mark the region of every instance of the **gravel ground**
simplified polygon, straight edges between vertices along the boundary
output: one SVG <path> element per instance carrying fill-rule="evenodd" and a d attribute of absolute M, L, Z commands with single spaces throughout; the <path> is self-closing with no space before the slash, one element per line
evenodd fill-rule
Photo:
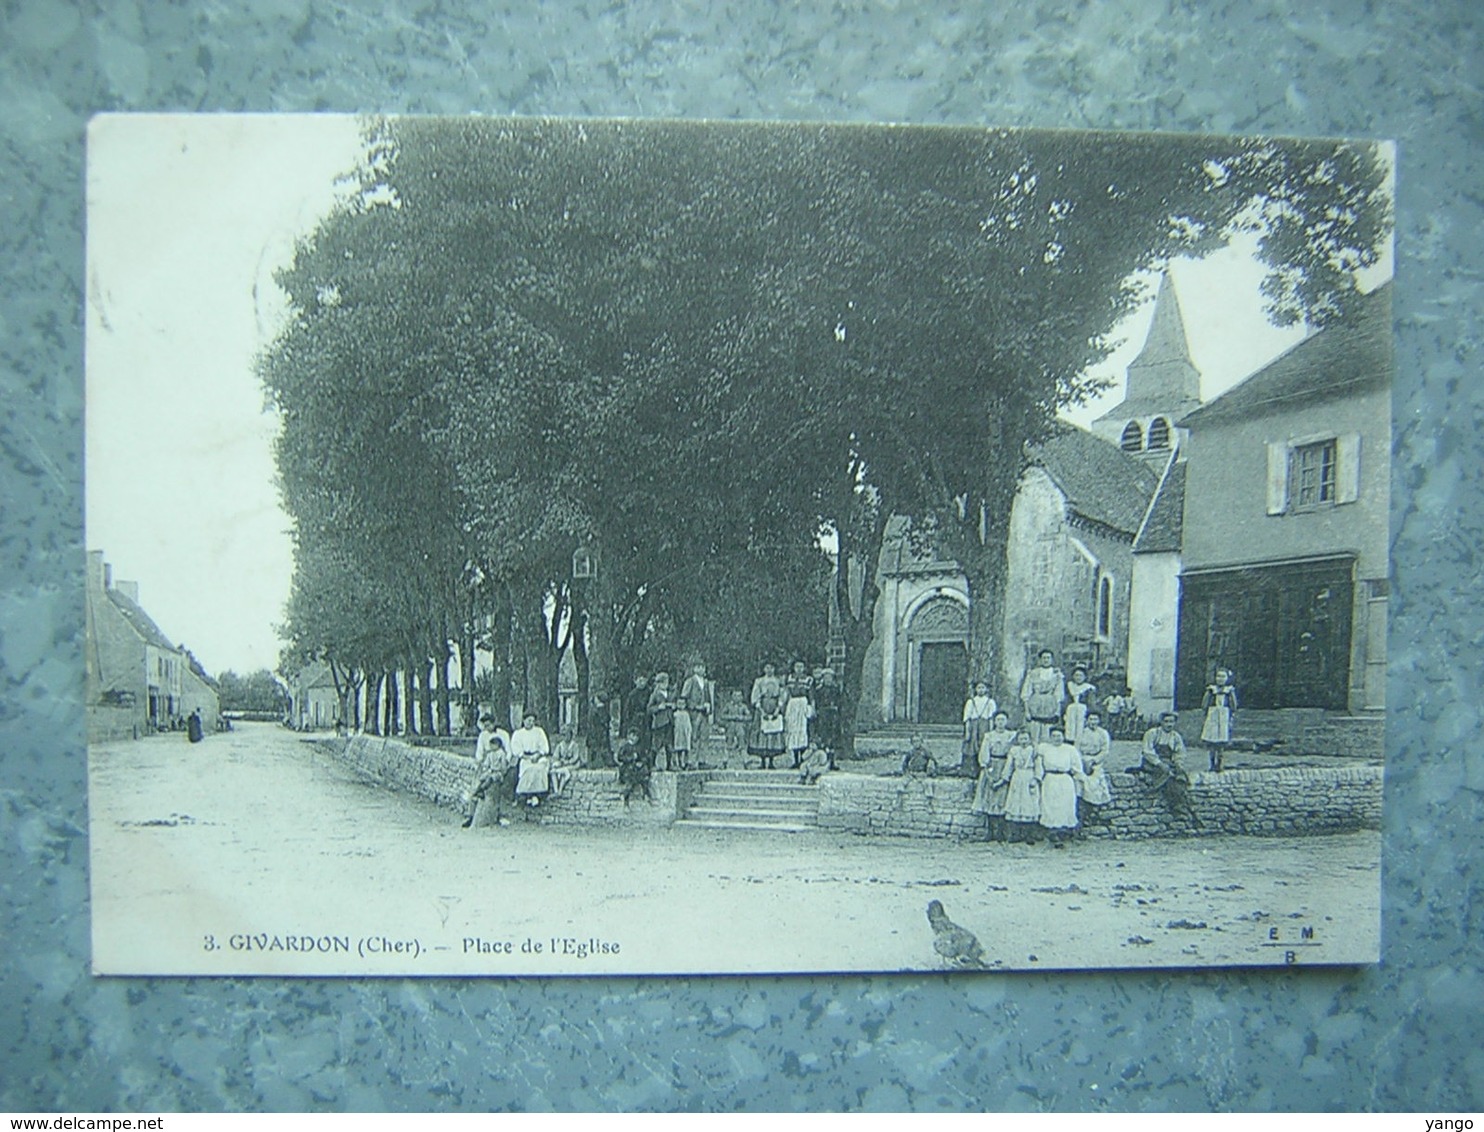
<path fill-rule="evenodd" d="M 100 974 L 508 974 L 689 973 L 924 970 L 941 966 L 924 910 L 933 898 L 982 941 L 986 966 L 999 969 L 1363 963 L 1379 955 L 1379 833 L 1296 839 L 1215 838 L 1183 841 L 1077 842 L 1065 849 L 823 834 L 768 835 L 729 830 L 542 827 L 536 823 L 463 831 L 452 813 L 356 780 L 326 755 L 275 725 L 248 725 L 193 747 L 178 735 L 96 747 L 90 753 L 94 968 Z"/>

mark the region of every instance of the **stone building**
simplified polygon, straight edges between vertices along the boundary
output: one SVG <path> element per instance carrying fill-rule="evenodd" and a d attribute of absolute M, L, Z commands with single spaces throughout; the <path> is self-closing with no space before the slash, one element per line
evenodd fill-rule
<path fill-rule="evenodd" d="M 220 698 L 218 684 L 206 672 L 186 648 L 182 647 L 184 662 L 181 672 L 181 700 L 182 714 L 188 716 L 195 711 L 200 712 L 204 728 L 208 733 L 217 729 L 220 717 Z"/>
<path fill-rule="evenodd" d="M 1245 710 L 1309 709 L 1354 716 L 1384 707 L 1388 589 L 1390 406 L 1392 359 L 1389 283 L 1365 297 L 1352 317 L 1318 332 L 1178 423 L 1189 432 L 1181 535 L 1180 608 L 1176 701 L 1182 709 L 1196 706 L 1217 665 L 1233 669 Z"/>
<path fill-rule="evenodd" d="M 1043 647 L 1052 649 L 1064 670 L 1081 663 L 1096 677 L 1112 669 L 1121 681 L 1127 650 L 1133 543 L 1159 479 L 1152 466 L 1081 429 L 1067 426 L 1032 452 L 1011 513 L 1009 563 L 1001 670 L 990 679 L 995 698 L 1018 714 L 1017 696 L 1027 665 Z M 969 602 L 967 586 L 957 565 L 912 542 L 905 519 L 892 519 L 877 569 L 880 590 L 873 643 L 865 658 L 858 725 L 864 729 L 897 722 L 958 724 L 969 685 Z"/>
<path fill-rule="evenodd" d="M 316 660 L 305 665 L 289 680 L 289 718 L 291 726 L 297 730 L 316 730 L 334 727 L 341 715 L 340 696 L 328 663 Z"/>
<path fill-rule="evenodd" d="M 113 581 L 111 566 L 105 562 L 102 550 L 88 552 L 85 598 L 85 664 L 90 742 L 139 736 L 151 730 L 167 728 L 199 705 L 214 728 L 217 712 L 215 692 L 202 673 L 191 673 L 189 656 L 172 643 L 140 605 L 138 582 Z"/>

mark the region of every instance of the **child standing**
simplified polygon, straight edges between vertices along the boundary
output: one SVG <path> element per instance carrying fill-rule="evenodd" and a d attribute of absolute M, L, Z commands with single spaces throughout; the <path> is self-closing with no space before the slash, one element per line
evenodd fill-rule
<path fill-rule="evenodd" d="M 673 723 L 673 732 L 671 770 L 684 770 L 689 768 L 693 737 L 693 718 L 688 706 L 687 697 L 681 696 L 675 700 Z"/>
<path fill-rule="evenodd" d="M 1081 734 L 1076 742 L 1085 779 L 1082 785 L 1081 801 L 1094 809 L 1085 815 L 1090 819 L 1092 814 L 1112 800 L 1110 781 L 1106 772 L 1105 762 L 1111 749 L 1111 738 L 1107 730 L 1102 727 L 1100 712 L 1090 711 Z"/>
<path fill-rule="evenodd" d="M 1039 823 L 1041 810 L 1040 785 L 1036 773 L 1036 750 L 1029 731 L 1023 728 L 1016 735 L 1007 752 L 1005 772 L 1007 784 L 1004 817 L 1008 825 L 1008 841 L 1013 842 L 1025 842 L 1033 840 L 1035 827 Z"/>
<path fill-rule="evenodd" d="M 1237 691 L 1232 682 L 1232 674 L 1228 668 L 1217 668 L 1215 675 L 1215 681 L 1206 687 L 1202 706 L 1206 710 L 1200 737 L 1207 750 L 1210 772 L 1222 772 L 1225 752 L 1231 740 L 1234 715 L 1237 705 Z"/>
<path fill-rule="evenodd" d="M 977 761 L 984 736 L 988 731 L 997 709 L 996 701 L 989 696 L 989 684 L 983 680 L 974 685 L 973 693 L 965 703 L 963 711 L 964 734 L 962 762 L 963 772 L 970 775 L 979 769 Z"/>
<path fill-rule="evenodd" d="M 1007 769 L 1007 755 L 1016 735 L 1008 728 L 1008 713 L 1001 711 L 994 714 L 990 729 L 985 733 L 977 759 L 980 769 L 971 810 L 987 815 L 987 835 L 989 840 L 1002 841 L 1007 837 L 1005 811 L 1009 777 Z"/>
<path fill-rule="evenodd" d="M 1063 714 L 1064 736 L 1068 742 L 1075 744 L 1080 734 L 1090 707 L 1095 703 L 1096 687 L 1087 681 L 1088 673 L 1084 667 L 1078 666 L 1073 668 L 1071 679 L 1066 686 L 1068 701 Z"/>

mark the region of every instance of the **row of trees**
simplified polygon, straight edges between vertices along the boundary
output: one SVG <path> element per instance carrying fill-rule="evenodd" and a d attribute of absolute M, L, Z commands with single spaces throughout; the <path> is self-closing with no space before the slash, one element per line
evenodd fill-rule
<path fill-rule="evenodd" d="M 243 675 L 229 669 L 221 673 L 217 681 L 220 708 L 225 711 L 258 713 L 276 719 L 284 716 L 288 705 L 287 691 L 277 678 L 265 668 Z"/>
<path fill-rule="evenodd" d="M 476 644 L 495 657 L 486 685 L 498 705 L 517 699 L 553 718 L 560 656 L 571 649 L 583 704 L 598 690 L 625 688 L 636 669 L 702 655 L 724 680 L 742 682 L 761 660 L 822 655 L 830 607 L 847 657 L 840 681 L 848 747 L 877 597 L 872 569 L 834 571 L 831 558 L 874 565 L 889 514 L 911 515 L 913 531 L 962 564 L 971 590 L 973 670 L 994 672 L 1009 513 L 1028 444 L 1047 435 L 1058 408 L 1094 393 L 1085 371 L 1108 353 L 1111 327 L 1141 298 L 1140 269 L 1219 245 L 1241 226 L 1262 231 L 1275 317 L 1321 323 L 1346 311 L 1358 271 L 1374 262 L 1388 229 L 1385 162 L 1371 147 L 1245 139 L 836 126 L 468 119 L 371 121 L 358 192 L 317 227 L 279 278 L 293 315 L 260 367 L 284 421 L 277 452 L 283 498 L 295 522 L 296 574 L 288 615 L 289 660 L 329 659 L 351 718 L 363 684 L 369 729 L 448 730 L 454 657 L 471 689 Z M 573 576 L 577 551 L 596 563 L 591 577 Z"/>

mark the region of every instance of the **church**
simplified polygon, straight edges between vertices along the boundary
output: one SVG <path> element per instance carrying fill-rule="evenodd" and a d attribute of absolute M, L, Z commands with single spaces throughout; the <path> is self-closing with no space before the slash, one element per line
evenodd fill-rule
<path fill-rule="evenodd" d="M 1126 398 L 1086 430 L 1069 425 L 1031 451 L 1010 518 L 1010 553 L 1000 670 L 990 679 L 992 695 L 1018 718 L 1018 693 L 1026 669 L 1042 649 L 1051 649 L 1064 673 L 1082 665 L 1103 693 L 1130 679 L 1130 635 L 1138 603 L 1136 543 L 1149 524 L 1151 505 L 1162 498 L 1185 434 L 1177 422 L 1199 406 L 1199 376 L 1190 358 L 1178 301 L 1167 278 L 1161 282 L 1146 343 L 1129 367 Z M 903 519 L 892 519 L 878 566 L 879 600 L 876 608 L 873 643 L 864 661 L 862 696 L 857 724 L 863 730 L 895 723 L 958 724 L 969 681 L 967 586 L 956 564 L 913 548 Z M 1168 665 L 1173 683 L 1173 618 Z"/>
<path fill-rule="evenodd" d="M 1023 673 L 1042 649 L 1051 650 L 1064 674 L 1083 666 L 1102 696 L 1128 685 L 1142 714 L 1184 710 L 1198 731 L 1202 691 L 1219 666 L 1230 669 L 1241 692 L 1244 732 L 1281 738 L 1292 749 L 1345 750 L 1379 758 L 1386 668 L 1391 349 L 1389 283 L 1364 296 L 1347 317 L 1309 336 L 1220 395 L 1203 403 L 1177 296 L 1167 275 L 1161 282 L 1145 344 L 1128 368 L 1125 398 L 1084 430 L 1069 425 L 1030 451 L 1011 515 L 1005 620 L 991 692 L 1017 722 Z M 901 519 L 893 520 L 876 571 L 881 590 L 857 723 L 862 731 L 893 724 L 957 724 L 968 688 L 968 595 L 957 564 L 914 549 Z"/>

